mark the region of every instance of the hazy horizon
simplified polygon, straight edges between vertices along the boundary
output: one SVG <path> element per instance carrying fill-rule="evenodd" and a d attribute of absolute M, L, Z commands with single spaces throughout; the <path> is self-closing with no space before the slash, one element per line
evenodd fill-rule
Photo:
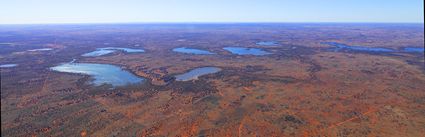
<path fill-rule="evenodd" d="M 3 10 L 0 13 L 0 24 L 90 24 L 105 23 L 109 24 L 130 23 L 423 23 L 424 17 L 422 0 L 347 0 L 343 1 L 339 0 L 324 0 L 319 2 L 316 0 L 301 0 L 297 1 L 281 0 L 253 0 L 249 1 L 239 0 L 226 1 L 222 0 L 157 0 L 153 1 L 145 0 L 124 0 L 120 1 L 104 0 L 93 0 L 89 1 L 79 0 L 70 1 L 60 0 L 5 0 L 0 2 L 0 8 Z"/>
<path fill-rule="evenodd" d="M 124 24 L 122 25 L 129 24 L 139 24 L 141 25 L 146 24 L 146 25 L 153 24 L 151 25 L 158 24 L 165 24 L 163 25 L 170 24 L 195 24 L 193 25 L 200 24 L 251 24 L 404 24 L 421 25 L 425 23 L 423 22 L 86 22 L 75 22 L 57 23 L 54 22 L 50 23 L 0 23 L 0 25 L 91 25 L 91 24 L 95 25 L 99 24 L 100 25 L 115 25 Z"/>

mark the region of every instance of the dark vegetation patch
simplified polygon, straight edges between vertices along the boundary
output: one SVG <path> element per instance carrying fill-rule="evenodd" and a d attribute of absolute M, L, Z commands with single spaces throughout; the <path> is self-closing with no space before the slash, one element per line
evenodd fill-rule
<path fill-rule="evenodd" d="M 260 72 L 266 70 L 264 67 L 258 66 L 254 67 L 248 67 L 244 69 L 234 68 L 224 68 L 221 72 L 216 74 L 216 77 L 224 79 L 224 82 L 228 82 L 232 84 L 233 86 L 237 87 L 241 87 L 254 86 L 253 83 L 254 81 L 271 82 L 276 82 L 288 84 L 289 83 L 294 83 L 298 81 L 298 80 L 294 78 L 289 76 L 285 77 L 272 76 L 263 74 L 261 73 L 254 73 L 256 72 Z M 229 77 L 237 77 L 237 79 L 229 79 Z"/>
<path fill-rule="evenodd" d="M 275 110 L 275 106 L 270 104 L 256 104 L 256 107 L 257 111 L 264 112 L 269 112 Z"/>
<path fill-rule="evenodd" d="M 359 71 L 362 71 L 360 72 L 370 75 L 375 74 L 375 72 L 368 70 L 363 69 Z"/>
<path fill-rule="evenodd" d="M 422 73 L 425 74 L 425 63 L 424 59 L 425 60 L 423 56 L 422 59 L 418 58 L 411 59 L 407 59 L 406 62 L 410 65 L 417 66 L 421 71 L 422 69 Z"/>
<path fill-rule="evenodd" d="M 196 62 L 201 62 L 205 60 L 203 59 L 199 59 L 189 58 L 185 58 L 181 60 L 183 61 L 187 61 Z"/>
<path fill-rule="evenodd" d="M 261 72 L 266 71 L 271 69 L 267 69 L 266 67 L 259 65 L 253 65 L 255 66 L 251 65 L 247 65 L 244 69 L 245 72 L 250 73 Z"/>
<path fill-rule="evenodd" d="M 370 128 L 366 126 L 365 127 L 357 128 L 353 129 L 355 128 L 345 128 L 338 130 L 337 136 L 345 137 L 352 136 L 367 136 L 372 133 L 371 128 Z"/>
<path fill-rule="evenodd" d="M 291 115 L 287 115 L 281 118 L 282 119 L 287 122 L 291 122 L 297 124 L 303 124 L 304 122 L 296 117 Z"/>
<path fill-rule="evenodd" d="M 175 92 L 181 93 L 190 92 L 198 94 L 207 95 L 214 93 L 218 91 L 214 86 L 205 79 L 201 78 L 197 79 L 199 80 L 187 81 L 176 81 L 166 86 L 171 89 Z"/>
<path fill-rule="evenodd" d="M 235 123 L 241 121 L 244 116 L 245 115 L 247 114 L 246 110 L 240 107 L 235 107 L 237 108 L 234 108 L 230 114 L 222 115 L 216 122 L 215 120 L 215 125 L 218 126 L 224 126 L 229 123 Z"/>
<path fill-rule="evenodd" d="M 312 55 L 316 54 L 319 48 L 310 47 L 295 45 L 287 45 L 285 46 L 284 46 L 276 48 L 277 52 L 277 53 L 272 56 L 277 58 L 277 60 L 284 59 L 299 59 L 303 57 L 303 56 Z"/>
<path fill-rule="evenodd" d="M 211 104 L 216 106 L 220 104 L 219 103 L 220 98 L 212 95 L 208 95 L 210 96 L 207 96 L 198 100 L 199 101 L 195 101 L 194 104 L 200 102 L 206 102 L 211 103 Z"/>

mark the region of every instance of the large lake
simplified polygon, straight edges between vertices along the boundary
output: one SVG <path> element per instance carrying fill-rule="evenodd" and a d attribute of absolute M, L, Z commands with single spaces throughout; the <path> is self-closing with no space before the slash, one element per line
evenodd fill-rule
<path fill-rule="evenodd" d="M 222 49 L 229 51 L 233 54 L 242 55 L 258 55 L 256 56 L 263 55 L 268 55 L 273 53 L 268 52 L 258 48 L 252 48 L 236 47 L 226 47 Z"/>
<path fill-rule="evenodd" d="M 178 75 L 175 76 L 177 81 L 184 81 L 197 80 L 198 78 L 198 77 L 209 74 L 215 73 L 221 71 L 221 69 L 216 67 L 201 67 L 203 68 L 198 68 L 191 70 L 188 72 Z"/>
<path fill-rule="evenodd" d="M 126 48 L 110 47 L 105 47 L 107 48 L 99 48 L 96 50 L 95 51 L 83 54 L 82 56 L 89 57 L 93 57 L 105 55 L 118 51 L 123 51 L 129 53 L 137 53 L 146 52 L 142 49 L 138 49 Z"/>
<path fill-rule="evenodd" d="M 123 86 L 129 84 L 133 84 L 140 83 L 146 79 L 142 78 L 141 78 L 125 70 L 124 70 L 119 67 L 114 65 L 104 64 L 81 63 L 80 63 L 65 63 L 51 68 L 52 70 L 60 72 L 73 73 L 83 74 L 92 76 L 94 79 L 93 84 L 97 86 L 104 84 L 110 84 L 113 86 Z"/>
<path fill-rule="evenodd" d="M 173 51 L 176 52 L 184 53 L 189 54 L 204 55 L 208 55 L 215 54 L 215 53 L 205 50 L 191 48 L 181 47 L 179 48 L 174 48 Z"/>

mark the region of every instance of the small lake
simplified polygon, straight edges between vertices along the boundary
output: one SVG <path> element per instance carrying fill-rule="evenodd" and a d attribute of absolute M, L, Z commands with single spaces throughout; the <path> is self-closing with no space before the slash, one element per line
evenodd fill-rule
<path fill-rule="evenodd" d="M 54 49 L 51 48 L 42 48 L 38 49 L 26 50 L 29 51 L 33 52 L 36 51 L 49 51 Z"/>
<path fill-rule="evenodd" d="M 198 77 L 209 74 L 215 73 L 221 71 L 221 69 L 216 67 L 201 67 L 203 68 L 198 68 L 191 70 L 190 71 L 183 74 L 178 75 L 174 76 L 176 77 L 176 81 L 184 81 L 197 80 L 198 78 Z"/>
<path fill-rule="evenodd" d="M 114 65 L 104 64 L 81 63 L 80 63 L 65 63 L 51 68 L 51 70 L 57 71 L 59 72 L 72 73 L 83 74 L 92 76 L 94 79 L 93 84 L 97 86 L 104 84 L 110 84 L 113 86 L 123 86 L 129 84 L 135 84 L 140 83 L 146 79 L 137 76 L 127 71 L 122 69 L 119 67 Z"/>
<path fill-rule="evenodd" d="M 242 55 L 258 55 L 256 56 L 263 55 L 268 55 L 273 53 L 268 52 L 258 48 L 252 48 L 236 47 L 226 47 L 222 49 L 229 51 L 233 54 Z"/>
<path fill-rule="evenodd" d="M 83 54 L 82 56 L 87 57 L 93 57 L 106 55 L 117 51 L 123 51 L 129 53 L 138 53 L 145 52 L 145 50 L 141 49 L 124 48 L 112 47 L 108 47 L 104 48 L 99 48 L 96 50 L 95 51 Z"/>
<path fill-rule="evenodd" d="M 337 48 L 334 48 L 334 51 L 347 50 L 363 51 L 376 52 L 394 52 L 395 50 L 387 48 L 372 47 L 356 46 L 352 46 L 340 43 L 334 42 L 326 42 L 323 44 L 327 44 L 335 47 Z"/>
<path fill-rule="evenodd" d="M 340 43 L 334 42 L 324 42 L 324 44 L 326 44 L 336 47 L 332 49 L 335 51 L 346 50 L 364 51 L 373 52 L 408 52 L 412 53 L 417 52 L 424 52 L 424 48 L 414 47 L 408 47 L 404 48 L 401 50 L 395 50 L 387 48 L 382 48 L 376 47 L 378 48 L 372 47 L 356 46 L 352 46 Z"/>
<path fill-rule="evenodd" d="M 0 64 L 0 68 L 9 68 L 19 66 L 16 64 L 2 64 L 1 66 Z"/>
<path fill-rule="evenodd" d="M 274 41 L 260 41 L 262 42 L 258 42 L 255 44 L 262 46 L 274 46 L 278 45 L 278 42 Z"/>
<path fill-rule="evenodd" d="M 208 55 L 215 54 L 215 53 L 205 50 L 190 48 L 182 47 L 180 48 L 175 48 L 171 51 L 177 52 L 189 54 L 204 55 Z"/>
<path fill-rule="evenodd" d="M 406 52 L 424 52 L 424 48 L 409 47 L 408 47 L 406 48 L 404 48 L 403 51 Z"/>

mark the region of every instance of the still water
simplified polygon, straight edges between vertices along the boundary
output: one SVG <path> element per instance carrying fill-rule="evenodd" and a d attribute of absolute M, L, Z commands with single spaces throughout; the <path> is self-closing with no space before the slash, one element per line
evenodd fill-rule
<path fill-rule="evenodd" d="M 144 78 L 141 78 L 127 71 L 122 69 L 119 67 L 114 65 L 104 64 L 81 63 L 80 63 L 65 63 L 51 68 L 52 70 L 60 72 L 73 73 L 83 74 L 92 76 L 94 78 L 93 83 L 94 85 L 98 86 L 104 84 L 110 84 L 113 86 L 123 86 L 128 84 L 132 84 L 139 83 L 145 80 Z"/>
<path fill-rule="evenodd" d="M 197 80 L 198 78 L 198 77 L 209 74 L 215 73 L 221 71 L 221 69 L 216 67 L 201 67 L 203 68 L 198 68 L 191 70 L 188 72 L 178 75 L 175 76 L 177 81 L 184 81 Z"/>
<path fill-rule="evenodd" d="M 273 54 L 271 53 L 258 48 L 252 48 L 236 47 L 226 47 L 222 49 L 229 51 L 233 54 L 242 55 L 258 55 L 256 56 L 263 55 Z"/>
<path fill-rule="evenodd" d="M 176 52 L 191 54 L 202 55 L 207 55 L 216 54 L 211 52 L 210 51 L 198 49 L 190 48 L 182 47 L 180 48 L 174 48 L 173 51 Z"/>
<path fill-rule="evenodd" d="M 0 68 L 7 68 L 16 67 L 18 65 L 16 64 L 2 64 L 4 65 L 0 65 Z"/>
<path fill-rule="evenodd" d="M 406 48 L 404 48 L 403 51 L 406 52 L 424 52 L 424 48 L 409 47 L 408 47 Z"/>
<path fill-rule="evenodd" d="M 93 57 L 105 55 L 115 52 L 119 50 L 129 53 L 137 53 L 146 52 L 142 49 L 138 49 L 126 48 L 110 47 L 105 47 L 107 48 L 99 48 L 96 50 L 95 51 L 83 54 L 82 56 L 89 57 Z"/>
<path fill-rule="evenodd" d="M 278 42 L 274 41 L 263 41 L 255 43 L 258 45 L 265 46 L 274 46 L 278 45 Z"/>
<path fill-rule="evenodd" d="M 336 51 L 345 50 L 343 49 L 350 50 L 361 51 L 378 52 L 394 52 L 394 50 L 393 49 L 385 48 L 368 47 L 360 46 L 352 46 L 340 43 L 334 42 L 326 42 L 323 44 L 327 44 L 336 47 L 332 50 Z"/>
<path fill-rule="evenodd" d="M 39 48 L 41 49 L 36 49 L 26 50 L 29 51 L 33 52 L 36 51 L 49 51 L 54 49 L 50 48 Z"/>

